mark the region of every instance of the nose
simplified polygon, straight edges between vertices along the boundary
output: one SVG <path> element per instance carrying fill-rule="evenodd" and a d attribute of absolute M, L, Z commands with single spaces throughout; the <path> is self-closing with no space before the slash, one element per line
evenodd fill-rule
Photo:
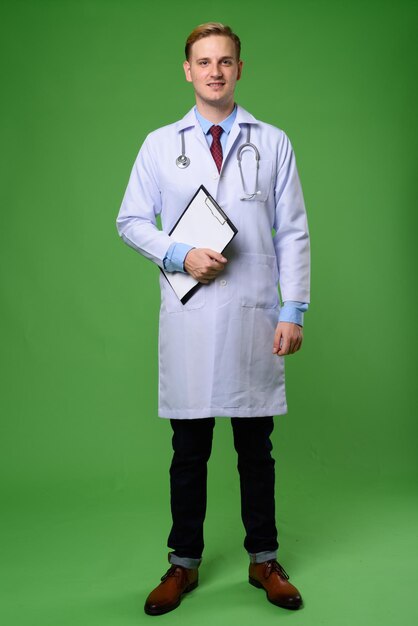
<path fill-rule="evenodd" d="M 211 68 L 211 76 L 214 78 L 220 78 L 222 75 L 221 67 L 216 64 L 213 64 Z"/>

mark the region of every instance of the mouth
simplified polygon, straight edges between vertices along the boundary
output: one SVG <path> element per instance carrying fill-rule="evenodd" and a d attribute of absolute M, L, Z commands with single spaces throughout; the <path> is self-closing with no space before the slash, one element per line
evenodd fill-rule
<path fill-rule="evenodd" d="M 225 84 L 224 82 L 218 81 L 214 81 L 209 83 L 208 82 L 208 86 L 214 88 L 220 88 L 224 86 Z"/>

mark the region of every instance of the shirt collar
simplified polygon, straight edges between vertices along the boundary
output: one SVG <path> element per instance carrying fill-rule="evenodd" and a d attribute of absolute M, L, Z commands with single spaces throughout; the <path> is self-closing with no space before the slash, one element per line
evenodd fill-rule
<path fill-rule="evenodd" d="M 231 114 L 224 120 L 220 123 L 218 125 L 222 127 L 223 131 L 227 134 L 229 134 L 234 122 L 237 115 L 237 106 L 235 105 L 233 110 Z M 204 134 L 208 134 L 210 129 L 213 125 L 213 123 L 204 118 L 198 111 L 196 106 L 194 109 L 196 117 L 204 133 Z"/>

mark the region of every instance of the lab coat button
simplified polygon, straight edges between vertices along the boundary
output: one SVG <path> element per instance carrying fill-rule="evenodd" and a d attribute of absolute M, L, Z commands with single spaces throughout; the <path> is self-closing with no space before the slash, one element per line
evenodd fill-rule
<path fill-rule="evenodd" d="M 219 178 L 219 174 L 215 173 L 213 175 L 213 180 L 217 180 Z"/>
<path fill-rule="evenodd" d="M 223 279 L 220 281 L 220 285 L 223 287 L 227 285 L 227 281 Z"/>

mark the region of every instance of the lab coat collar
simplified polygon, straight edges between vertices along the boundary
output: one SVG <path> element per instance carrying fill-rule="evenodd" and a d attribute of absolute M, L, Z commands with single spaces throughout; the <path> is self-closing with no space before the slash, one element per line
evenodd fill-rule
<path fill-rule="evenodd" d="M 176 123 L 176 127 L 178 132 L 180 132 L 188 128 L 194 127 L 199 125 L 195 114 L 194 107 L 180 120 Z M 252 115 L 244 109 L 237 104 L 237 115 L 234 124 L 259 124 L 258 120 Z"/>
<path fill-rule="evenodd" d="M 237 113 L 236 122 L 239 124 L 258 124 L 259 122 L 254 116 L 238 105 L 237 108 Z"/>
<path fill-rule="evenodd" d="M 237 140 L 241 135 L 241 124 L 251 124 L 255 125 L 259 123 L 258 120 L 244 109 L 237 105 L 237 114 L 229 135 L 223 160 L 222 169 L 223 169 L 228 158 L 228 156 Z M 209 153 L 209 147 L 201 126 L 198 121 L 193 107 L 186 115 L 183 119 L 176 123 L 177 130 L 179 133 L 190 128 L 195 128 L 195 137 Z"/>
<path fill-rule="evenodd" d="M 256 125 L 259 123 L 257 119 L 244 109 L 238 105 L 237 110 L 237 114 L 236 118 L 229 135 L 227 143 L 222 167 L 224 167 L 230 153 L 235 144 L 241 136 L 241 124 L 252 125 Z"/>

